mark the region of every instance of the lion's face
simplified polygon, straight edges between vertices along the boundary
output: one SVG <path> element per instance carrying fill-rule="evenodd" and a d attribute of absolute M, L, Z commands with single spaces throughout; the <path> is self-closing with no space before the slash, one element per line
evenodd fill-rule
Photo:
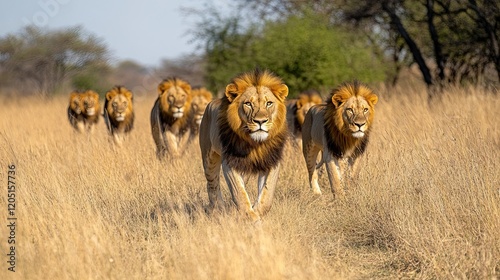
<path fill-rule="evenodd" d="M 286 109 L 284 100 L 288 93 L 288 89 L 286 85 L 282 84 L 272 89 L 265 86 L 251 86 L 245 89 L 241 94 L 237 94 L 236 84 L 229 84 L 226 89 L 226 94 L 231 103 L 228 109 L 228 122 L 232 129 L 241 136 L 245 138 L 249 138 L 256 142 L 262 142 L 273 136 L 284 128 L 286 128 Z"/>
<path fill-rule="evenodd" d="M 318 104 L 322 103 L 322 99 L 320 95 L 317 93 L 303 93 L 305 94 L 300 94 L 297 101 L 296 106 L 297 109 L 296 114 L 297 121 L 302 125 L 304 121 L 305 117 L 305 116 L 311 107 Z"/>
<path fill-rule="evenodd" d="M 70 96 L 70 100 L 69 103 L 70 108 L 74 113 L 78 115 L 82 113 L 82 105 L 81 94 L 77 92 L 72 92 Z"/>
<path fill-rule="evenodd" d="M 115 87 L 106 94 L 106 98 L 108 102 L 107 109 L 108 113 L 112 118 L 118 122 L 123 122 L 127 116 L 131 114 L 133 110 L 133 103 L 132 101 L 133 97 L 132 93 L 123 87 Z"/>
<path fill-rule="evenodd" d="M 158 89 L 161 107 L 163 112 L 171 116 L 176 119 L 182 118 L 184 115 L 188 114 L 191 104 L 191 86 L 186 82 L 180 79 L 176 78 L 165 80 L 158 86 Z"/>
<path fill-rule="evenodd" d="M 87 90 L 86 92 L 81 95 L 82 108 L 83 112 L 86 116 L 94 116 L 94 115 L 99 113 L 99 95 L 95 92 L 91 90 Z"/>
<path fill-rule="evenodd" d="M 344 135 L 350 135 L 355 138 L 361 138 L 365 136 L 365 132 L 369 129 L 374 117 L 374 105 L 378 102 L 378 97 L 367 88 L 361 87 L 359 95 L 345 97 L 341 92 L 332 96 L 332 101 L 337 107 L 337 113 L 335 122 Z"/>
<path fill-rule="evenodd" d="M 204 88 L 200 88 L 198 89 L 193 89 L 192 92 L 193 97 L 192 98 L 192 102 L 191 104 L 193 112 L 194 118 L 194 122 L 198 125 L 200 125 L 207 105 L 212 99 L 212 93 Z"/>

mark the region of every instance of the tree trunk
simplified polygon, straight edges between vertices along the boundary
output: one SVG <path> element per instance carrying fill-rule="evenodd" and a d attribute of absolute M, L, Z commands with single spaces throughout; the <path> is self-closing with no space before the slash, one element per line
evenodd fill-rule
<path fill-rule="evenodd" d="M 442 54 L 441 43 L 440 45 L 439 38 L 434 23 L 434 12 L 433 8 L 434 4 L 434 0 L 426 0 L 427 10 L 427 19 L 429 31 L 433 44 L 435 59 L 438 68 L 438 72 L 439 82 L 442 83 L 445 78 L 444 67 L 444 58 Z"/>
<path fill-rule="evenodd" d="M 412 54 L 415 61 L 419 67 L 419 68 L 422 73 L 425 82 L 429 87 L 433 85 L 432 77 L 429 69 L 425 62 L 425 61 L 420 50 L 407 31 L 403 25 L 399 17 L 392 8 L 388 6 L 385 1 L 382 5 L 383 10 L 388 13 L 391 19 L 391 23 L 395 26 L 398 32 L 403 38 L 408 46 Z"/>

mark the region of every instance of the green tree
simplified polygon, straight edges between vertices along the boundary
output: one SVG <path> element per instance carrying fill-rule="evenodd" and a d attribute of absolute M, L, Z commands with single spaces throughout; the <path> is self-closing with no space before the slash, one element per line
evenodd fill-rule
<path fill-rule="evenodd" d="M 45 96 L 52 94 L 60 87 L 65 80 L 86 69 L 98 65 L 106 66 L 109 56 L 107 48 L 97 37 L 85 33 L 80 26 L 61 30 L 43 30 L 34 26 L 24 27 L 18 34 L 10 34 L 0 39 L 0 65 L 4 73 L 9 73 L 9 78 L 12 82 L 29 83 L 33 86 L 35 92 Z"/>
<path fill-rule="evenodd" d="M 358 79 L 367 82 L 382 81 L 386 78 L 384 64 L 373 52 L 371 47 L 363 36 L 352 31 L 330 25 L 327 21 L 313 14 L 308 14 L 301 16 L 290 16 L 284 20 L 269 22 L 264 26 L 261 38 L 254 43 L 255 57 L 260 66 L 272 69 L 286 81 L 293 94 L 312 88 L 319 89 L 329 89 L 346 80 Z"/>
<path fill-rule="evenodd" d="M 205 79 L 209 88 L 215 91 L 221 91 L 231 78 L 238 73 L 250 70 L 256 67 L 267 68 L 277 73 L 287 84 L 290 88 L 290 97 L 305 89 L 329 89 L 346 80 L 359 79 L 367 82 L 384 80 L 386 67 L 374 53 L 364 37 L 349 30 L 334 27 L 327 21 L 317 17 L 311 13 L 298 16 L 289 16 L 278 21 L 268 20 L 261 24 L 245 22 L 239 15 L 229 18 L 221 18 L 217 16 L 217 20 L 205 20 L 199 24 L 197 39 L 204 42 L 206 59 L 206 74 Z"/>

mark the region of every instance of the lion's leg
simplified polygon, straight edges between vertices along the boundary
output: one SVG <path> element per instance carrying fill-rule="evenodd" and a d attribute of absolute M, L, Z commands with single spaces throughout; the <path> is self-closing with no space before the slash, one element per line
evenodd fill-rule
<path fill-rule="evenodd" d="M 304 147 L 304 155 L 307 167 L 309 178 L 310 186 L 314 194 L 321 195 L 321 192 L 318 181 L 318 173 L 317 162 L 316 164 L 318 154 L 320 150 L 317 146 L 313 145 L 309 145 Z"/>
<path fill-rule="evenodd" d="M 278 179 L 279 171 L 280 167 L 279 164 L 273 168 L 266 174 L 259 174 L 258 181 L 258 197 L 256 202 L 253 206 L 253 209 L 258 212 L 261 216 L 268 212 L 271 208 L 275 190 Z"/>
<path fill-rule="evenodd" d="M 76 123 L 77 131 L 81 133 L 83 133 L 85 130 L 85 123 L 84 125 L 83 121 L 78 122 Z"/>
<path fill-rule="evenodd" d="M 250 201 L 248 194 L 245 189 L 244 180 L 243 176 L 235 170 L 227 165 L 226 161 L 223 161 L 222 164 L 223 173 L 230 190 L 232 197 L 233 201 L 236 205 L 239 211 L 245 214 L 254 222 L 260 221 L 260 216 L 258 212 L 255 212 Z"/>
<path fill-rule="evenodd" d="M 207 157 L 203 163 L 205 172 L 205 176 L 207 181 L 207 190 L 210 204 L 209 207 L 211 212 L 216 206 L 217 208 L 221 202 L 222 204 L 222 194 L 220 188 L 220 176 L 221 156 L 214 152 L 211 152 Z"/>
<path fill-rule="evenodd" d="M 113 139 L 115 144 L 119 146 L 123 146 L 122 145 L 124 139 L 122 138 L 124 138 L 122 134 L 122 133 L 117 132 L 113 134 Z"/>
<path fill-rule="evenodd" d="M 344 191 L 341 185 L 341 179 L 340 168 L 338 159 L 332 156 L 328 153 L 324 153 L 323 158 L 329 179 L 331 189 L 334 196 L 335 197 L 340 197 L 344 196 Z"/>
<path fill-rule="evenodd" d="M 192 132 L 188 131 L 181 136 L 179 140 L 178 147 L 179 154 L 183 154 L 186 149 L 188 145 L 187 145 L 189 141 L 191 138 L 191 133 Z"/>
<path fill-rule="evenodd" d="M 88 129 L 90 134 L 94 134 L 95 130 L 95 125 L 91 123 L 90 122 L 89 127 Z"/>
<path fill-rule="evenodd" d="M 180 153 L 178 143 L 178 139 L 176 136 L 176 135 L 169 131 L 166 131 L 164 135 L 165 143 L 164 141 L 166 148 L 166 152 L 175 157 L 179 157 L 180 155 Z"/>
<path fill-rule="evenodd" d="M 363 155 L 356 157 L 357 158 L 353 157 L 349 158 L 348 164 L 349 162 L 350 176 L 352 178 L 354 178 L 358 176 L 360 171 L 360 161 L 363 161 L 364 155 Z"/>

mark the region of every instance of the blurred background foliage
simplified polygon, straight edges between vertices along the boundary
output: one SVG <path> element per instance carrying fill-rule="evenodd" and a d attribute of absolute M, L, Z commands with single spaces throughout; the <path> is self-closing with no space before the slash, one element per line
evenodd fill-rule
<path fill-rule="evenodd" d="M 122 84 L 136 91 L 153 94 L 159 81 L 168 76 L 180 76 L 196 86 L 202 85 L 219 94 L 235 74 L 258 67 L 273 70 L 289 85 L 291 97 L 306 89 L 317 89 L 324 93 L 344 81 L 355 79 L 371 84 L 381 83 L 390 86 L 416 79 L 427 85 L 430 98 L 446 87 L 481 86 L 497 91 L 500 78 L 500 2 L 495 0 L 383 0 L 379 1 L 315 0 L 234 0 L 230 6 L 219 7 L 213 1 L 207 0 L 202 10 L 187 9 L 187 16 L 197 19 L 190 32 L 192 41 L 201 50 L 195 54 L 174 59 L 159 61 L 158 66 L 146 67 L 135 61 L 116 61 L 103 41 L 79 27 L 71 27 L 61 30 L 49 30 L 28 26 L 16 33 L 0 38 L 0 90 L 4 95 L 10 92 L 48 96 L 74 88 L 92 88 L 102 94 L 114 84 Z"/>

